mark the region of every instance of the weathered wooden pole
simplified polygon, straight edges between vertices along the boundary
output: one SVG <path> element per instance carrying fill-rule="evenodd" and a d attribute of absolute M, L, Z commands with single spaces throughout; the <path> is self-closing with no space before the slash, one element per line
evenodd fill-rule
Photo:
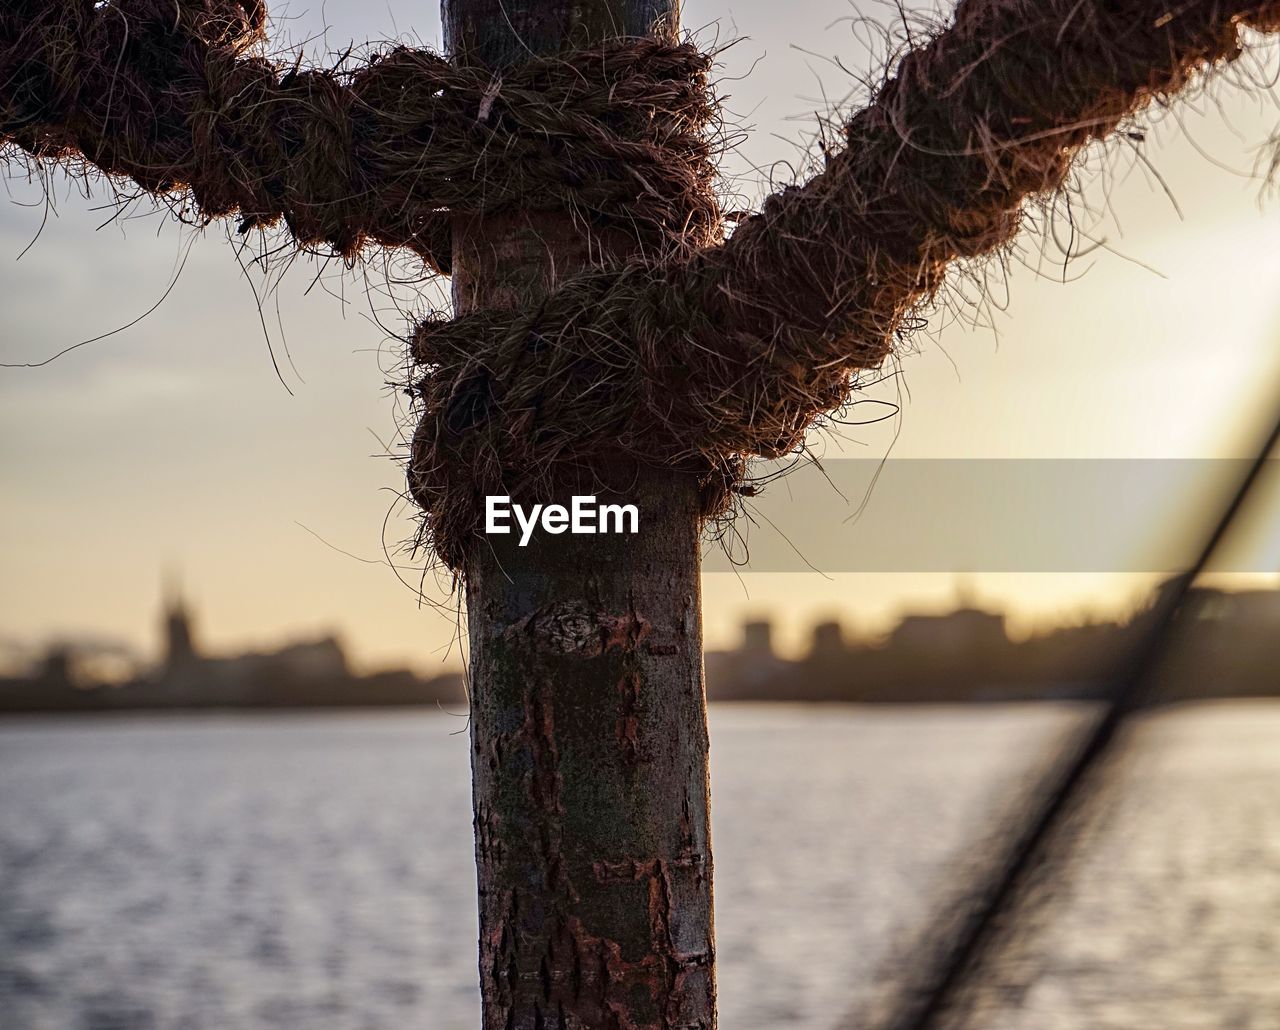
<path fill-rule="evenodd" d="M 512 536 L 488 538 L 473 548 L 467 568 L 473 786 L 480 919 L 480 970 L 485 1030 L 696 1030 L 716 1027 L 706 719 L 701 637 L 698 488 L 693 478 L 662 470 L 602 464 L 558 485 L 566 495 L 585 492 L 639 506 L 638 535 L 538 535 L 524 548 Z M 634 242 L 588 228 L 565 213 L 519 213 L 454 220 L 454 297 L 458 315 L 479 307 L 517 309 L 534 303 L 563 278 L 603 258 L 623 257 Z M 452 59 L 500 68 L 527 58 L 623 36 L 674 34 L 678 19 L 677 0 L 443 0 L 444 38 Z"/>

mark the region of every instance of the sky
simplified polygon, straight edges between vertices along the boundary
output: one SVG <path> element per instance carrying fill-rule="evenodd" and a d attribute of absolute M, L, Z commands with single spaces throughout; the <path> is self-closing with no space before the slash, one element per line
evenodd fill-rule
<path fill-rule="evenodd" d="M 430 673 L 458 663 L 456 602 L 397 548 L 413 534 L 412 513 L 398 501 L 403 470 L 388 454 L 398 430 L 396 397 L 388 385 L 404 321 L 383 302 L 370 303 L 361 277 L 297 266 L 259 308 L 261 277 L 243 274 L 221 228 L 195 234 L 156 214 L 115 220 L 104 193 L 82 196 L 76 183 L 55 179 L 56 217 L 45 209 L 41 187 L 15 176 L 0 203 L 0 362 L 30 362 L 143 317 L 129 328 L 35 369 L 0 368 L 0 643 L 90 636 L 155 649 L 162 578 L 177 577 L 197 612 L 200 639 L 211 651 L 270 645 L 284 638 L 338 631 L 360 669 L 405 664 Z M 1099 246 L 1066 265 L 1051 235 L 1030 235 L 1006 277 L 989 269 L 989 307 L 941 314 L 901 360 L 901 374 L 875 395 L 902 403 L 898 418 L 813 441 L 822 455 L 867 458 L 1209 458 L 1247 456 L 1280 386 L 1280 199 L 1259 177 L 1280 120 L 1278 92 L 1220 82 L 1207 94 L 1146 120 L 1146 140 L 1091 154 L 1075 221 Z M 857 100 L 859 75 L 875 72 L 879 51 L 855 13 L 890 20 L 892 7 L 830 0 L 793 4 L 690 0 L 682 18 L 704 43 L 738 41 L 718 58 L 729 118 L 746 139 L 725 167 L 742 198 L 753 203 L 802 164 L 818 115 Z M 938 609 L 965 595 L 1010 609 L 1015 632 L 1056 620 L 1109 615 L 1138 600 L 1149 580 L 1128 573 L 826 573 L 798 567 L 791 572 L 708 572 L 703 578 L 707 646 L 732 646 L 743 618 L 773 614 L 782 648 L 796 649 L 813 618 L 837 617 L 863 632 L 881 631 L 903 610 Z M 339 50 L 348 42 L 411 35 L 429 45 L 440 42 L 438 13 L 429 3 L 294 2 L 272 5 L 279 39 Z M 1196 521 L 1205 501 L 1193 483 L 1167 517 Z M 1277 69 L 1276 51 L 1263 48 L 1248 67 L 1262 74 Z M 421 310 L 444 303 L 439 288 L 417 299 Z M 854 523 L 852 542 L 875 548 Z M 1275 528 L 1268 508 L 1254 523 Z"/>

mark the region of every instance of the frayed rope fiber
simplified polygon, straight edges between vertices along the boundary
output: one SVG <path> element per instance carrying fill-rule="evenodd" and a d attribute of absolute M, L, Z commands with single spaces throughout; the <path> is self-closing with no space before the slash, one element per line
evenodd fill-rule
<path fill-rule="evenodd" d="M 495 76 L 483 69 L 456 66 L 426 50 L 395 46 L 334 68 L 305 68 L 265 54 L 266 6 L 256 0 L 5 0 L 0 9 L 0 140 L 38 159 L 88 164 L 113 176 L 128 177 L 150 194 L 194 199 L 197 221 L 238 216 L 242 230 L 284 222 L 296 241 L 353 259 L 367 243 L 414 249 L 434 270 L 449 271 L 451 216 L 524 208 L 570 209 L 583 215 L 588 224 L 631 232 L 639 251 L 662 255 L 718 241 L 720 220 L 713 194 L 715 141 L 707 130 L 717 111 L 707 85 L 711 59 L 689 44 L 660 40 L 629 40 L 530 62 Z"/>
<path fill-rule="evenodd" d="M 236 215 L 244 229 L 283 222 L 299 243 L 355 258 L 367 243 L 412 248 L 434 269 L 449 270 L 451 217 L 522 207 L 569 212 L 581 228 L 631 231 L 637 259 L 569 278 L 538 304 L 518 312 L 481 311 L 421 325 L 410 340 L 419 422 L 410 457 L 409 488 L 424 511 L 423 531 L 445 565 L 463 571 L 488 493 L 544 498 L 568 479 L 610 466 L 657 465 L 698 476 L 707 517 L 723 514 L 744 482 L 747 460 L 794 452 L 810 427 L 847 400 L 863 372 L 878 367 L 941 289 L 951 263 L 996 253 L 1014 240 L 1028 203 L 1060 190 L 1080 149 L 1242 51 L 1241 27 L 1280 32 L 1280 0 L 960 0 L 951 26 L 908 54 L 846 129 L 846 145 L 811 182 L 774 195 L 724 242 L 714 190 L 717 105 L 708 83 L 710 58 L 674 41 L 624 40 L 507 69 L 499 79 L 418 49 L 394 47 L 328 70 L 289 65 L 264 53 L 266 15 L 261 0 L 6 0 L 0 11 L 0 140 L 4 155 L 87 166 L 131 180 L 200 221 Z"/>
<path fill-rule="evenodd" d="M 1242 53 L 1241 26 L 1280 32 L 1280 2 L 1212 0 L 961 0 L 952 26 L 905 56 L 865 109 L 847 122 L 845 147 L 816 179 L 773 196 L 724 243 L 680 262 L 632 264 L 570 278 L 533 310 L 517 315 L 484 311 L 419 327 L 412 341 L 422 408 L 410 465 L 410 487 L 424 512 L 426 533 L 446 563 L 462 568 L 488 493 L 543 495 L 567 473 L 599 466 L 608 456 L 689 471 L 703 480 L 706 516 L 722 514 L 742 482 L 746 458 L 782 456 L 801 447 L 806 430 L 849 398 L 862 372 L 878 367 L 942 287 L 951 262 L 989 255 L 1012 243 L 1028 201 L 1062 189 L 1076 154 L 1142 109 L 1179 91 L 1203 71 Z"/>

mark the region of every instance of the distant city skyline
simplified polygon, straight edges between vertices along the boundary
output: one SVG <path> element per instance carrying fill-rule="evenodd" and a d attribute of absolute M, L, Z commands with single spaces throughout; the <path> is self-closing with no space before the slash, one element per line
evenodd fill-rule
<path fill-rule="evenodd" d="M 734 647 L 709 649 L 705 656 L 707 697 L 712 701 L 780 701 L 885 704 L 931 704 L 1100 700 L 1147 633 L 1153 607 L 1142 608 L 1131 619 L 1066 625 L 1020 639 L 1011 636 L 1005 612 L 984 607 L 962 587 L 949 611 L 904 613 L 888 632 L 868 634 L 835 619 L 815 622 L 808 629 L 805 646 L 792 655 L 777 651 L 772 619 L 746 620 Z M 350 668 L 339 634 L 286 639 L 270 650 L 212 654 L 200 645 L 197 612 L 181 594 L 166 592 L 157 615 L 164 645 L 146 660 L 110 665 L 120 654 L 55 646 L 31 658 L 24 668 L 0 669 L 0 714 L 77 711 L 437 706 L 451 710 L 465 704 L 465 680 L 461 670 L 424 679 L 407 669 L 384 669 L 364 676 Z M 1273 655 L 1275 627 L 1280 623 L 1280 589 L 1229 592 L 1199 587 L 1192 589 L 1178 628 L 1154 674 L 1155 702 L 1234 697 L 1280 697 Z"/>

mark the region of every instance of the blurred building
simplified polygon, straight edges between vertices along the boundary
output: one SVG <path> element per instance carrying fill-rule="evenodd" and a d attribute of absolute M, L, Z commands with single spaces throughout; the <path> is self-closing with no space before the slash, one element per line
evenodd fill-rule
<path fill-rule="evenodd" d="M 980 607 L 964 596 L 955 610 L 941 613 L 906 613 L 885 638 L 850 638 L 838 621 L 816 624 L 807 653 L 799 661 L 786 661 L 773 654 L 769 624 L 756 621 L 744 627 L 744 644 L 738 651 L 707 654 L 707 690 L 711 700 L 783 700 L 879 703 L 955 703 L 1094 699 L 1101 695 L 1148 628 L 1149 613 L 1143 611 L 1129 621 L 1066 626 L 1019 641 L 1009 639 L 1004 613 Z M 1199 587 L 1192 592 L 1173 645 L 1159 673 L 1160 699 L 1169 701 L 1240 696 L 1280 696 L 1280 662 L 1275 659 L 1274 637 L 1280 632 L 1280 591 L 1266 590 L 1231 593 Z"/>
<path fill-rule="evenodd" d="M 1066 626 L 1016 642 L 1008 636 L 1005 615 L 962 596 L 953 612 L 905 614 L 885 637 L 852 636 L 837 620 L 813 626 L 810 647 L 799 661 L 777 655 L 770 621 L 756 619 L 745 624 L 739 648 L 705 655 L 708 697 L 715 701 L 791 700 L 878 703 L 955 703 L 1090 699 L 1098 697 L 1149 626 L 1149 611 L 1126 622 Z M 178 592 L 168 592 L 162 612 L 163 646 L 158 664 L 124 678 L 102 676 L 103 656 L 121 658 L 107 644 L 81 648 L 65 643 L 52 647 L 24 674 L 0 679 L 0 711 L 26 711 L 420 705 L 466 705 L 462 675 L 454 673 L 426 680 L 404 669 L 362 676 L 352 673 L 339 638 L 332 634 L 285 644 L 274 650 L 212 656 L 201 649 L 192 611 Z M 1280 663 L 1276 659 L 1275 637 L 1280 630 L 1280 590 L 1259 590 L 1234 593 L 1198 588 L 1192 591 L 1158 680 L 1165 701 L 1219 697 L 1280 696 Z"/>
<path fill-rule="evenodd" d="M 792 672 L 791 664 L 776 656 L 772 635 L 772 623 L 766 620 L 757 620 L 744 623 L 742 646 L 736 651 L 707 653 L 706 660 L 707 677 L 723 683 L 733 683 L 734 699 L 751 700 L 774 699 L 786 693 Z"/>
<path fill-rule="evenodd" d="M 277 649 L 218 656 L 205 654 L 200 650 L 191 610 L 179 592 L 167 590 L 161 618 L 163 639 L 160 663 L 121 682 L 95 680 L 71 646 L 55 646 L 28 675 L 0 679 L 0 711 L 116 710 L 178 708 L 324 707 L 459 704 L 466 700 L 460 673 L 424 679 L 407 670 L 392 670 L 365 676 L 352 674 L 340 640 L 334 635 L 287 643 Z"/>

